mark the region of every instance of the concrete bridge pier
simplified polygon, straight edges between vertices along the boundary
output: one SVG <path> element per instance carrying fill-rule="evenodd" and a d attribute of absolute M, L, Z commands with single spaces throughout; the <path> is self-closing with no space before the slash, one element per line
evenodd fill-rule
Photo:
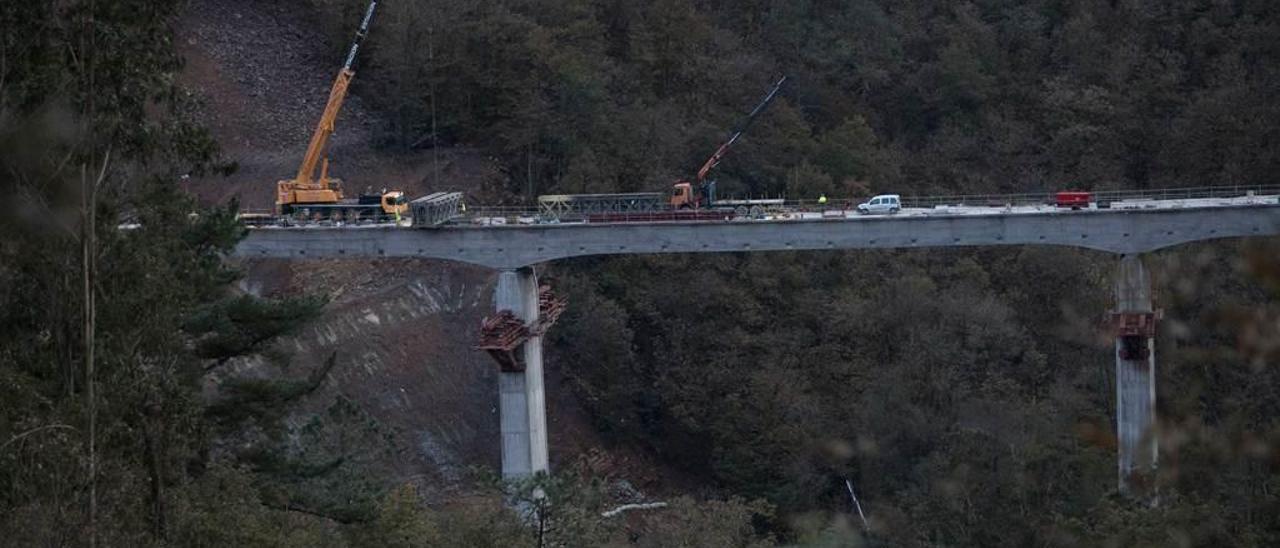
<path fill-rule="evenodd" d="M 1148 498 L 1154 503 L 1155 492 L 1154 481 L 1158 460 L 1158 451 L 1156 431 L 1155 326 L 1158 313 L 1153 307 L 1151 276 L 1138 255 L 1125 255 L 1121 259 L 1115 275 L 1115 308 L 1111 313 L 1115 336 L 1116 390 L 1116 420 L 1119 492 L 1137 498 Z"/>
<path fill-rule="evenodd" d="M 548 454 L 541 335 L 533 335 L 518 348 L 524 364 L 524 371 L 499 371 L 501 449 L 502 453 L 502 474 L 504 479 L 517 479 L 548 472 Z M 510 310 L 528 326 L 537 322 L 539 311 L 538 283 L 532 266 L 514 270 L 500 270 L 495 294 L 495 307 L 498 311 Z"/>

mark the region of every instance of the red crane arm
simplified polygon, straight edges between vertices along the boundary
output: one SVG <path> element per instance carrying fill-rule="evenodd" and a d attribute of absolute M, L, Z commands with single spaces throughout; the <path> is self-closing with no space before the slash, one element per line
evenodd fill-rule
<path fill-rule="evenodd" d="M 706 176 L 721 160 L 725 156 L 732 145 L 742 136 L 752 123 L 771 103 L 787 79 L 784 75 L 772 88 L 764 98 L 747 116 L 734 131 L 727 141 L 723 143 L 703 165 L 697 173 L 696 181 L 701 182 L 705 180 Z"/>

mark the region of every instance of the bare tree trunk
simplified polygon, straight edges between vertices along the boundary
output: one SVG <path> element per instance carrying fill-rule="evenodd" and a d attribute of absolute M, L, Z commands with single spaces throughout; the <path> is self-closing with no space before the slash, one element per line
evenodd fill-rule
<path fill-rule="evenodd" d="M 440 183 L 439 166 L 439 145 L 437 133 L 436 102 L 436 89 L 435 85 L 436 75 L 436 67 L 434 59 L 434 23 L 440 19 L 435 16 L 428 28 L 428 80 L 430 99 L 431 120 L 432 160 L 432 182 L 433 188 L 439 188 Z"/>
<path fill-rule="evenodd" d="M 81 172 L 82 186 L 82 228 L 81 241 L 82 247 L 83 310 L 83 328 L 85 391 L 85 399 L 88 416 L 87 434 L 89 499 L 88 504 L 88 521 L 90 546 L 96 546 L 97 531 L 96 526 L 97 509 L 96 474 L 96 412 L 94 372 L 95 326 L 96 313 L 93 287 L 94 265 L 95 199 L 93 195 L 95 186 L 90 183 L 86 173 L 86 167 L 82 163 Z"/>
<path fill-rule="evenodd" d="M 167 538 L 167 527 L 164 482 L 165 473 L 163 463 L 166 427 L 160 404 L 152 404 L 147 406 L 146 415 L 147 432 L 144 434 L 149 468 L 153 511 L 153 532 L 156 538 L 163 539 Z"/>
<path fill-rule="evenodd" d="M 84 391 L 88 417 L 87 436 L 89 500 L 88 511 L 89 543 L 91 547 L 97 545 L 97 505 L 96 400 L 95 365 L 96 329 L 96 299 L 95 295 L 96 273 L 96 191 L 105 178 L 110 156 L 109 148 L 104 154 L 100 171 L 95 179 L 90 180 L 86 174 L 87 166 L 82 164 L 81 170 L 82 186 L 82 218 L 81 227 L 83 296 Z"/>
<path fill-rule="evenodd" d="M 74 335 L 74 326 L 70 321 L 72 314 L 70 305 L 64 301 L 59 301 L 55 295 L 69 295 L 73 293 L 73 274 L 68 268 L 60 272 L 58 288 L 56 292 L 50 292 L 52 298 L 50 304 L 51 310 L 56 310 L 58 314 L 55 332 L 59 362 L 62 366 L 66 396 L 69 400 L 74 398 L 76 393 L 76 379 L 79 369 L 74 359 L 75 355 L 73 351 Z"/>
<path fill-rule="evenodd" d="M 95 389 L 96 303 L 94 297 L 96 208 L 96 194 L 97 184 L 105 174 L 109 152 L 103 155 L 102 173 L 91 185 L 86 175 L 87 167 L 83 162 L 81 167 L 82 191 L 82 261 L 84 293 L 84 335 L 85 397 L 88 415 L 88 473 L 89 490 L 88 513 L 89 543 L 91 548 L 96 548 L 98 536 L 97 521 L 96 396 Z M 85 123 L 88 130 L 85 135 L 90 139 L 90 159 L 92 159 L 92 140 L 96 115 L 95 93 L 96 31 L 95 27 L 96 1 L 90 0 L 85 27 L 88 43 L 82 50 L 86 68 L 87 94 Z"/>

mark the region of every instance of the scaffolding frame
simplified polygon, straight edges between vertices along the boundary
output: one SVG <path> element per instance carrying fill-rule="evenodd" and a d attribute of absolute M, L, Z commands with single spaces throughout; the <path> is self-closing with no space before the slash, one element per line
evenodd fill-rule
<path fill-rule="evenodd" d="M 566 308 L 567 301 L 553 293 L 549 285 L 541 285 L 538 291 L 538 317 L 532 324 L 525 324 L 512 310 L 500 310 L 496 315 L 483 318 L 481 322 L 479 342 L 474 348 L 488 352 L 503 372 L 524 372 L 525 366 L 517 350 L 530 338 L 542 336 L 555 323 Z"/>

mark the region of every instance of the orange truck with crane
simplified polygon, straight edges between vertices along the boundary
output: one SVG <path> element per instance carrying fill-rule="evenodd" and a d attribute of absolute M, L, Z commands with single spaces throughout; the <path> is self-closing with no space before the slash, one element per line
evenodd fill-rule
<path fill-rule="evenodd" d="M 311 139 L 302 162 L 294 178 L 278 181 L 276 193 L 276 215 L 283 218 L 304 221 L 328 220 L 342 222 L 383 221 L 393 219 L 399 220 L 408 210 L 409 205 L 402 191 L 384 191 L 377 194 L 360 195 L 355 199 L 345 198 L 342 180 L 328 176 L 328 159 L 324 155 L 328 141 L 335 129 L 335 123 L 354 74 L 353 65 L 360 46 L 367 32 L 378 1 L 374 0 L 369 4 L 344 64 L 332 86 L 325 109 Z M 315 173 L 319 163 L 319 177 Z"/>
<path fill-rule="evenodd" d="M 764 99 L 753 109 L 731 135 L 700 168 L 692 182 L 686 179 L 678 180 L 674 185 L 669 205 L 675 209 L 696 209 L 706 207 L 723 207 L 781 205 L 783 200 L 716 200 L 714 180 L 707 181 L 707 176 L 712 169 L 717 166 L 730 149 L 746 131 L 754 121 L 771 103 L 788 78 L 784 75 L 766 95 Z M 698 188 L 694 190 L 694 183 L 698 183 Z"/>
<path fill-rule="evenodd" d="M 787 80 L 785 76 L 776 82 L 764 98 L 747 116 L 701 167 L 692 181 L 688 179 L 676 180 L 669 194 L 659 192 L 639 193 L 553 195 L 538 196 L 539 216 L 544 222 L 579 220 L 590 222 L 660 221 L 681 220 L 722 220 L 728 218 L 762 218 L 766 211 L 782 208 L 784 199 L 718 199 L 715 192 L 715 181 L 706 178 L 760 114 L 766 110 Z"/>

